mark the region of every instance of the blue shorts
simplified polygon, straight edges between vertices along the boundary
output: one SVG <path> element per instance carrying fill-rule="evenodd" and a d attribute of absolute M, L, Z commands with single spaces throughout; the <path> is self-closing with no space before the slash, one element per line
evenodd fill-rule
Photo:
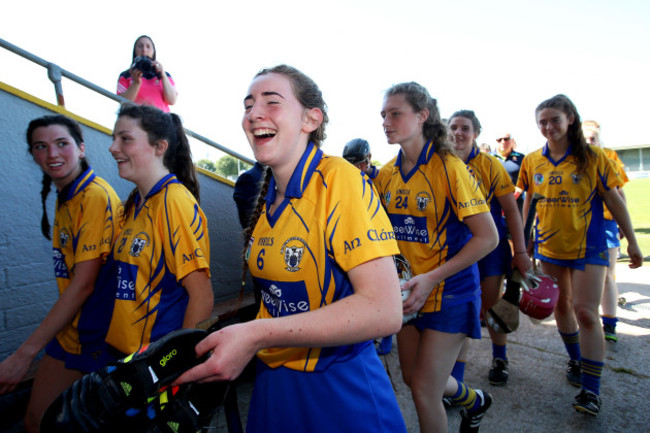
<path fill-rule="evenodd" d="M 98 347 L 91 349 L 84 346 L 80 355 L 71 354 L 62 347 L 55 337 L 45 348 L 46 354 L 55 359 L 64 362 L 65 368 L 78 370 L 87 373 L 98 370 L 104 367 L 110 362 L 114 362 L 124 357 L 124 355 L 113 349 L 106 343 L 99 344 Z"/>
<path fill-rule="evenodd" d="M 510 245 L 507 238 L 503 237 L 499 242 L 496 248 L 478 262 L 478 268 L 481 281 L 487 277 L 501 275 L 510 275 L 511 269 L 512 255 Z"/>
<path fill-rule="evenodd" d="M 535 251 L 534 257 L 539 260 L 561 266 L 584 271 L 586 265 L 592 265 L 609 266 L 609 255 L 607 250 L 581 259 L 565 260 L 550 258 L 542 255 Z"/>
<path fill-rule="evenodd" d="M 615 220 L 609 220 L 605 219 L 604 222 L 605 230 L 607 245 L 608 249 L 612 248 L 616 248 L 620 247 L 619 233 L 618 226 Z"/>
<path fill-rule="evenodd" d="M 360 433 L 365 432 L 406 433 L 406 428 L 392 385 L 373 344 L 369 343 L 360 347 L 359 352 L 340 361 L 332 363 L 326 370 L 318 373 L 293 370 L 285 367 L 272 368 L 258 359 L 256 365 L 256 375 L 246 428 L 247 432 L 277 433 L 296 432 L 300 431 L 313 433 L 348 432 Z"/>
<path fill-rule="evenodd" d="M 447 333 L 462 333 L 471 338 L 476 339 L 481 339 L 480 311 L 481 305 L 481 300 L 479 296 L 478 298 L 456 305 L 449 306 L 440 311 L 431 313 L 418 313 L 417 317 L 409 322 L 419 330 L 430 329 Z"/>

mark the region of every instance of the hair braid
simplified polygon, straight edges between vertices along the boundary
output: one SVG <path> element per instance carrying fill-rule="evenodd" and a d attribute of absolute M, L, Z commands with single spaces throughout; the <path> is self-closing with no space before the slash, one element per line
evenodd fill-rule
<path fill-rule="evenodd" d="M 265 200 L 269 187 L 272 174 L 271 168 L 266 166 L 257 198 L 257 203 L 254 211 L 251 217 L 249 225 L 244 229 L 244 242 L 242 256 L 243 261 L 242 278 L 242 288 L 246 281 L 248 269 L 248 262 L 246 258 L 246 254 L 253 231 L 261 215 L 264 208 Z"/>
<path fill-rule="evenodd" d="M 44 236 L 49 240 L 51 240 L 50 231 L 50 226 L 48 218 L 47 213 L 46 201 L 48 196 L 51 189 L 52 180 L 51 177 L 44 173 L 43 175 L 42 182 L 41 198 L 42 202 L 42 210 L 41 229 Z"/>

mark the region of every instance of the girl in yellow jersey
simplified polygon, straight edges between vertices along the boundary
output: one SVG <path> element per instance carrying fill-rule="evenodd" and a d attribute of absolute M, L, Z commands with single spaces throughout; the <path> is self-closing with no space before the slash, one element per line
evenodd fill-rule
<path fill-rule="evenodd" d="M 235 379 L 253 356 L 257 355 L 256 377 L 247 424 L 248 432 L 405 432 L 405 426 L 390 381 L 374 347 L 373 339 L 397 332 L 401 325 L 401 307 L 398 277 L 392 256 L 399 253 L 390 224 L 369 178 L 342 158 L 326 156 L 320 148 L 328 118 L 321 92 L 311 79 L 290 66 L 281 65 L 260 71 L 253 80 L 244 99 L 245 108 L 242 125 L 257 160 L 268 166 L 256 211 L 246 235 L 246 264 L 261 292 L 262 304 L 256 320 L 234 325 L 211 334 L 197 346 L 198 354 L 213 351 L 209 360 L 184 374 L 178 381 Z"/>
<path fill-rule="evenodd" d="M 191 156 L 189 144 L 180 119 L 176 114 L 166 113 L 155 107 L 128 103 L 120 108 L 113 133 L 113 142 L 109 150 L 117 163 L 120 176 L 136 185 L 124 205 L 124 227 L 110 256 L 114 263 L 113 277 L 102 282 L 113 289 L 115 305 L 106 341 L 124 355 L 135 352 L 175 330 L 182 328 L 192 328 L 209 317 L 214 302 L 209 269 L 209 245 L 207 220 L 199 205 L 199 186 Z"/>
<path fill-rule="evenodd" d="M 619 229 L 610 211 L 604 205 L 604 220 L 609 258 L 609 264 L 607 270 L 601 303 L 603 328 L 605 340 L 615 342 L 619 340 L 616 331 L 617 318 L 618 288 L 616 284 L 615 275 L 616 262 L 620 248 Z M 583 121 L 582 124 L 583 133 L 588 144 L 602 148 L 606 155 L 614 164 L 623 183 L 630 182 L 623 167 L 623 164 L 615 150 L 604 147 L 600 139 L 600 125 L 595 121 Z M 619 186 L 617 189 L 625 203 L 626 199 L 623 189 L 623 186 Z"/>
<path fill-rule="evenodd" d="M 454 138 L 456 153 L 472 170 L 485 197 L 499 234 L 499 244 L 496 249 L 478 262 L 481 284 L 482 316 L 486 317 L 488 309 L 495 305 L 502 292 L 504 277 L 511 274 L 513 264 L 523 276 L 531 267 L 530 259 L 526 253 L 521 216 L 514 195 L 514 186 L 504 166 L 496 157 L 479 151 L 476 140 L 481 131 L 481 125 L 473 110 L 461 110 L 452 114 L 448 121 L 451 132 Z M 488 325 L 492 346 L 493 361 L 489 374 L 489 382 L 494 385 L 504 385 L 508 379 L 508 359 L 506 354 L 507 334 L 497 332 Z M 508 240 L 508 231 L 511 235 L 514 249 L 514 259 Z"/>
<path fill-rule="evenodd" d="M 389 144 L 400 144 L 400 150 L 396 159 L 382 168 L 375 182 L 384 201 L 401 252 L 411 264 L 414 277 L 401 288 L 412 292 L 404 303 L 404 314 L 419 312 L 418 316 L 407 323 L 397 335 L 398 350 L 403 377 L 412 392 L 422 432 L 447 431 L 447 418 L 442 401 L 443 395 L 450 397 L 454 403 L 463 406 L 461 432 L 478 432 L 480 420 L 491 403 L 491 395 L 470 388 L 450 375 L 466 337 L 480 338 L 480 285 L 476 262 L 497 246 L 498 234 L 484 197 L 469 169 L 452 151 L 447 128 L 441 121 L 436 101 L 422 85 L 412 82 L 394 85 L 386 92 L 382 109 L 383 127 Z"/>
<path fill-rule="evenodd" d="M 603 218 L 603 200 L 628 238 L 628 251 L 631 269 L 641 266 L 643 260 L 626 207 L 616 188 L 622 184 L 615 167 L 601 149 L 587 144 L 582 131 L 580 117 L 574 104 L 564 95 L 557 95 L 539 104 L 535 112 L 538 127 L 548 142 L 544 147 L 527 155 L 522 164 L 517 186 L 526 192 L 524 207 L 524 220 L 529 210 L 532 194 L 538 191 L 544 198 L 538 201 L 535 226 L 534 257 L 542 262 L 543 272 L 557 278 L 560 294 L 554 313 L 558 328 L 570 358 L 566 377 L 572 385 L 583 387 L 572 403 L 576 410 L 593 415 L 599 412 L 601 401 L 599 395 L 605 350 L 603 332 L 600 324 L 598 312 L 606 270 L 609 263 Z M 532 254 L 532 242 L 528 249 Z"/>
<path fill-rule="evenodd" d="M 96 175 L 84 157 L 86 151 L 81 128 L 77 122 L 63 115 L 51 115 L 32 120 L 26 133 L 30 154 L 43 172 L 43 214 L 41 226 L 44 236 L 50 240 L 50 229 L 45 204 L 52 183 L 57 191 L 56 210 L 52 234 L 54 269 L 60 297 L 37 328 L 15 353 L 0 364 L 0 394 L 11 391 L 24 377 L 37 354 L 45 347 L 45 353 L 37 371 L 25 417 L 25 429 L 37 433 L 42 415 L 51 402 L 65 389 L 84 374 L 95 370 L 114 360 L 104 342 L 112 305 L 110 292 L 95 288 L 95 283 L 120 229 L 122 209 L 119 197 L 108 183 Z"/>

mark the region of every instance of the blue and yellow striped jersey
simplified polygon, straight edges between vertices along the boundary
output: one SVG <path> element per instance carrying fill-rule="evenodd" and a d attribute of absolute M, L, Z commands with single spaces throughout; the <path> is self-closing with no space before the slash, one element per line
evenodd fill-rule
<path fill-rule="evenodd" d="M 624 169 L 624 165 L 616 151 L 608 148 L 602 148 L 608 158 L 610 159 L 616 168 L 622 183 L 621 187 L 630 181 Z M 614 219 L 611 213 L 604 203 L 604 218 L 608 220 L 612 220 Z"/>
<path fill-rule="evenodd" d="M 56 210 L 53 228 L 53 247 L 54 269 L 60 295 L 65 291 L 75 274 L 75 264 L 99 258 L 105 259 L 111 250 L 120 230 L 122 214 L 121 201 L 110 185 L 103 179 L 96 176 L 91 167 L 87 170 L 59 193 L 56 204 Z M 111 314 L 112 297 L 101 290 L 94 290 L 72 322 L 57 334 L 57 340 L 66 351 L 73 354 L 81 354 L 81 344 L 104 340 Z"/>
<path fill-rule="evenodd" d="M 113 286 L 115 305 L 106 342 L 125 354 L 132 353 L 172 331 L 181 328 L 189 298 L 180 280 L 195 270 L 204 269 L 209 272 L 209 242 L 207 220 L 193 195 L 177 179 L 172 173 L 159 180 L 142 202 L 138 195 L 134 208 L 124 222 L 124 228 L 113 248 L 114 276 L 106 283 Z"/>
<path fill-rule="evenodd" d="M 352 295 L 354 291 L 346 272 L 359 265 L 376 258 L 394 255 L 399 253 L 390 224 L 379 198 L 368 177 L 342 158 L 326 156 L 311 142 L 294 171 L 286 190 L 284 199 L 271 216 L 267 211 L 276 198 L 274 179 L 270 184 L 265 207 L 254 229 L 246 254 L 251 274 L 260 290 L 263 301 L 257 318 L 275 318 L 315 310 Z M 323 371 L 333 362 L 355 353 L 368 341 L 357 344 L 333 347 L 315 348 L 286 347 L 260 350 L 257 356 L 271 367 L 281 366 L 300 371 Z"/>
<path fill-rule="evenodd" d="M 401 171 L 402 152 L 400 151 L 394 163 L 383 166 L 375 183 L 386 207 L 401 253 L 410 261 L 414 275 L 426 273 L 441 265 L 456 254 L 467 242 L 472 235 L 462 220 L 467 217 L 490 210 L 475 178 L 463 161 L 451 154 L 442 157 L 435 150 L 434 144 L 430 141 L 424 147 L 416 165 L 408 174 Z M 435 287 L 421 310 L 423 312 L 438 312 L 445 305 L 459 304 L 474 299 L 480 295 L 477 265 L 473 265 L 450 277 Z"/>
<path fill-rule="evenodd" d="M 565 155 L 559 161 L 554 161 L 549 154 L 548 143 L 542 148 L 529 154 L 524 158 L 517 186 L 528 194 L 539 193 L 545 198 L 539 200 L 536 210 L 537 214 L 535 222 L 535 240 L 538 253 L 549 258 L 564 260 L 575 260 L 596 255 L 607 249 L 603 221 L 603 201 L 599 193 L 622 185 L 615 166 L 600 148 L 590 145 L 593 157 L 584 174 L 577 173 L 577 163 L 570 146 Z"/>
<path fill-rule="evenodd" d="M 499 239 L 504 238 L 507 234 L 507 229 L 505 219 L 502 213 L 502 209 L 499 202 L 496 198 L 509 194 L 514 194 L 514 185 L 505 167 L 495 156 L 482 152 L 475 146 L 474 146 L 466 162 L 475 176 L 488 205 L 499 234 Z"/>

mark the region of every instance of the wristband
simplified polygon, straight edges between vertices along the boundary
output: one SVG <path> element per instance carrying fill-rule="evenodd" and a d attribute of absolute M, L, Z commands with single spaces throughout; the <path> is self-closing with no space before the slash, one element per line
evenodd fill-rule
<path fill-rule="evenodd" d="M 515 254 L 527 254 L 527 252 L 525 251 L 521 251 L 519 252 L 515 252 Z"/>

